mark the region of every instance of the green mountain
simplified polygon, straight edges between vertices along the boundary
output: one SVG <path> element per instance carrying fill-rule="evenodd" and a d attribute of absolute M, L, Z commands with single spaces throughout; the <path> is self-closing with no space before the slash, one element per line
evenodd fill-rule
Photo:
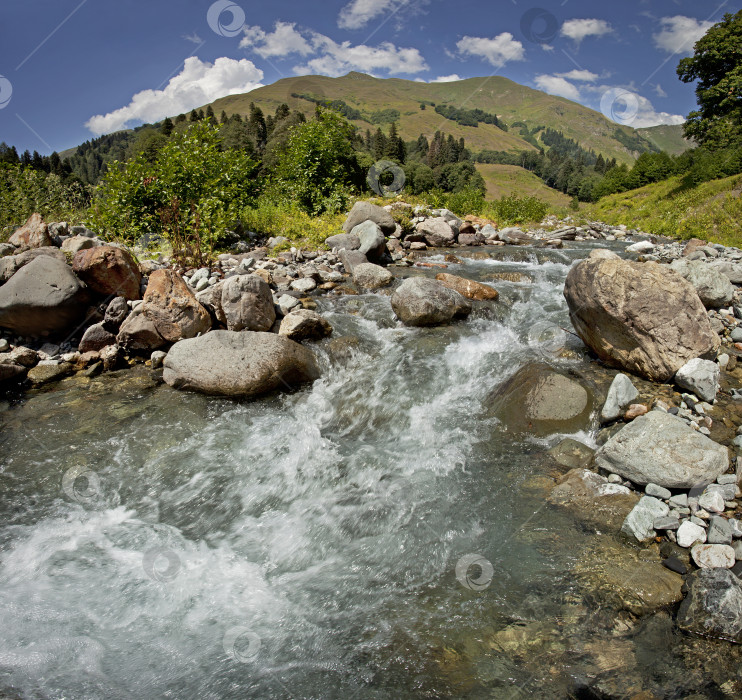
<path fill-rule="evenodd" d="M 422 133 L 431 138 L 437 129 L 459 138 L 464 137 L 467 145 L 474 152 L 486 149 L 508 151 L 532 150 L 534 146 L 521 137 L 521 127 L 504 130 L 493 124 L 479 123 L 476 127 L 463 125 L 436 113 L 436 107 L 452 107 L 458 110 L 479 110 L 495 115 L 507 125 L 522 121 L 531 131 L 536 126 L 550 127 L 579 142 L 581 146 L 630 165 L 641 152 L 657 149 L 655 142 L 632 128 L 615 124 L 599 113 L 574 102 L 523 86 L 499 76 L 442 83 L 426 83 L 394 78 L 381 79 L 354 71 L 342 77 L 309 76 L 291 77 L 244 94 L 228 96 L 210 104 L 217 115 L 222 113 L 248 115 L 250 102 L 254 102 L 268 115 L 282 102 L 311 116 L 317 100 L 341 101 L 346 113 L 361 131 L 387 128 L 389 120 L 397 120 L 401 137 L 407 140 L 415 139 Z"/>
<path fill-rule="evenodd" d="M 686 150 L 695 146 L 695 142 L 686 140 L 683 136 L 683 129 L 682 125 L 660 125 L 660 126 L 638 129 L 637 132 L 661 149 L 673 155 L 679 155 Z"/>

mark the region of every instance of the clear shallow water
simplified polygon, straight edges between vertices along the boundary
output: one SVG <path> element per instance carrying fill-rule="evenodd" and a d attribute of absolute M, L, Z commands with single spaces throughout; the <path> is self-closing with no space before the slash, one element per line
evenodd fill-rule
<path fill-rule="evenodd" d="M 469 321 L 438 329 L 406 329 L 397 324 L 385 295 L 322 299 L 321 310 L 335 326 L 334 337 L 316 346 L 324 376 L 310 388 L 245 404 L 172 391 L 144 368 L 88 381 L 72 379 L 5 409 L 0 427 L 0 691 L 21 698 L 236 698 L 563 697 L 576 678 L 601 671 L 589 644 L 599 629 L 610 637 L 612 618 L 597 626 L 570 573 L 585 538 L 568 516 L 545 505 L 542 478 L 547 472 L 542 451 L 559 440 L 539 441 L 511 435 L 487 415 L 483 405 L 494 388 L 529 360 L 545 359 L 568 366 L 580 363 L 583 348 L 573 337 L 553 330 L 569 324 L 561 290 L 570 262 L 586 249 L 546 253 L 548 261 L 465 260 L 447 271 L 485 280 L 490 272 L 519 271 L 531 276 L 533 283 L 496 282 L 502 300 L 495 314 L 478 309 Z M 661 621 L 636 637 L 668 663 L 679 653 L 670 645 L 658 652 L 653 639 L 669 633 Z M 556 358 L 565 343 L 575 359 Z"/>

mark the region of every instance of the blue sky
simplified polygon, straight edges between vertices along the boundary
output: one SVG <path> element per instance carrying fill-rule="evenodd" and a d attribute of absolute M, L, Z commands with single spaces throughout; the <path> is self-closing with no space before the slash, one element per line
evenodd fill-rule
<path fill-rule="evenodd" d="M 355 70 L 379 76 L 429 81 L 497 75 L 562 96 L 602 111 L 616 121 L 638 127 L 661 123 L 678 123 L 695 105 L 693 86 L 681 84 L 674 73 L 679 59 L 692 52 L 693 43 L 726 12 L 739 11 L 740 0 L 623 0 L 614 3 L 579 0 L 327 0 L 321 3 L 249 0 L 1 0 L 0 21 L 0 140 L 44 154 L 70 147 L 94 136 L 177 114 L 224 95 L 243 92 L 290 75 L 316 73 L 336 76 Z"/>

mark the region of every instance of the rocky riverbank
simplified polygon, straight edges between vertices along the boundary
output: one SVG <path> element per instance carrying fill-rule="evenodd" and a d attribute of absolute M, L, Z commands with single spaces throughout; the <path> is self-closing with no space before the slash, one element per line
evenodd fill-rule
<path fill-rule="evenodd" d="M 598 449 L 570 438 L 550 449 L 549 456 L 560 472 L 544 498 L 599 528 L 623 534 L 627 553 L 642 545 L 644 554 L 613 582 L 625 592 L 627 610 L 636 615 L 660 607 L 677 610 L 676 624 L 682 631 L 742 642 L 742 533 L 737 449 L 742 445 L 739 359 L 742 349 L 742 251 L 696 241 L 680 244 L 597 223 L 582 227 L 550 219 L 534 230 L 504 229 L 473 217 L 463 221 L 446 210 L 427 212 L 398 202 L 385 208 L 359 202 L 350 214 L 343 233 L 328 239 L 329 250 L 270 252 L 281 241 L 221 255 L 212 267 L 186 271 L 162 259 L 137 261 L 131 250 L 99 240 L 90 230 L 31 219 L 0 249 L 0 379 L 5 387 L 41 386 L 78 372 L 83 378 L 141 363 L 162 369 L 163 380 L 174 388 L 218 395 L 253 397 L 315 381 L 322 373 L 311 346 L 334 332 L 331 324 L 316 311 L 319 295 L 348 296 L 374 292 L 388 300 L 390 317 L 407 327 L 435 326 L 498 312 L 498 277 L 486 284 L 444 271 L 462 259 L 531 256 L 591 241 L 595 246 L 587 258 L 571 267 L 564 290 L 574 329 L 596 359 L 583 371 L 566 372 L 546 362 L 514 367 L 510 379 L 494 389 L 486 411 L 508 431 L 542 437 L 596 430 Z M 628 241 L 626 259 L 598 247 L 601 241 Z M 557 328 L 533 328 L 534 341 L 548 340 Z"/>

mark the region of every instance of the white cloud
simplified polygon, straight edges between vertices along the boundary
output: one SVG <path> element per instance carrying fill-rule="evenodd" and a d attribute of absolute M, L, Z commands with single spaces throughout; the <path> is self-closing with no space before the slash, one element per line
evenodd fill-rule
<path fill-rule="evenodd" d="M 394 6 L 401 4 L 396 0 L 353 0 L 349 4 L 343 7 L 338 18 L 338 27 L 345 29 L 358 29 L 363 27 L 370 21 Z"/>
<path fill-rule="evenodd" d="M 696 42 L 713 26 L 713 22 L 707 21 L 700 21 L 681 15 L 661 18 L 662 30 L 652 36 L 657 47 L 671 54 L 682 53 L 692 53 Z"/>
<path fill-rule="evenodd" d="M 293 67 L 296 74 L 319 73 L 335 76 L 342 75 L 353 70 L 371 73 L 381 70 L 393 74 L 405 73 L 412 74 L 428 70 L 428 66 L 418 49 L 398 47 L 388 41 L 377 46 L 353 45 L 346 41 L 339 44 L 325 35 L 313 34 L 312 45 L 319 56 L 302 65 Z"/>
<path fill-rule="evenodd" d="M 555 75 L 550 75 L 542 74 L 535 77 L 534 82 L 538 88 L 549 94 L 560 96 L 576 101 L 580 98 L 580 93 L 577 87 L 562 77 Z"/>
<path fill-rule="evenodd" d="M 613 32 L 610 24 L 604 20 L 598 19 L 572 19 L 564 22 L 561 28 L 560 35 L 570 38 L 579 43 L 585 38 L 589 36 L 601 36 Z"/>
<path fill-rule="evenodd" d="M 549 52 L 553 52 L 554 50 L 554 46 L 547 44 L 541 44 L 541 47 L 544 51 Z"/>
<path fill-rule="evenodd" d="M 239 44 L 240 48 L 249 49 L 253 51 L 263 58 L 296 54 L 304 56 L 311 54 L 313 50 L 309 43 L 300 32 L 296 30 L 296 24 L 277 21 L 273 33 L 267 33 L 258 26 L 244 27 L 245 35 Z"/>
<path fill-rule="evenodd" d="M 128 105 L 107 114 L 94 116 L 84 125 L 93 133 L 98 135 L 123 129 L 132 121 L 152 122 L 187 111 L 227 95 L 244 93 L 260 87 L 264 73 L 247 59 L 237 60 L 224 57 L 217 58 L 214 63 L 202 62 L 198 57 L 189 57 L 185 62 L 183 70 L 169 81 L 168 85 L 162 90 L 144 90 L 134 95 Z"/>
<path fill-rule="evenodd" d="M 660 84 L 658 84 L 654 86 L 654 92 L 661 98 L 665 98 L 669 95 L 665 91 Z"/>
<path fill-rule="evenodd" d="M 199 44 L 199 45 L 204 43 L 200 36 L 195 32 L 191 35 L 184 35 L 181 37 L 185 40 L 195 44 Z"/>
<path fill-rule="evenodd" d="M 558 73 L 557 76 L 569 80 L 573 80 L 583 82 L 593 82 L 600 76 L 588 70 L 579 70 L 575 69 L 566 73 Z"/>
<path fill-rule="evenodd" d="M 432 83 L 443 83 L 448 82 L 459 81 L 463 79 L 457 74 L 453 74 L 446 76 L 440 76 L 430 81 Z"/>
<path fill-rule="evenodd" d="M 685 118 L 681 115 L 656 110 L 650 100 L 628 87 L 602 85 L 589 87 L 591 91 L 599 93 L 602 99 L 598 110 L 603 112 L 609 119 L 615 116 L 612 121 L 625 124 L 634 128 L 643 128 L 660 125 L 676 125 L 684 123 Z"/>
<path fill-rule="evenodd" d="M 510 61 L 524 60 L 525 54 L 523 44 L 519 41 L 515 40 L 512 34 L 508 32 L 503 32 L 495 37 L 489 38 L 464 36 L 457 44 L 460 54 L 481 58 L 498 68 L 503 66 Z"/>

